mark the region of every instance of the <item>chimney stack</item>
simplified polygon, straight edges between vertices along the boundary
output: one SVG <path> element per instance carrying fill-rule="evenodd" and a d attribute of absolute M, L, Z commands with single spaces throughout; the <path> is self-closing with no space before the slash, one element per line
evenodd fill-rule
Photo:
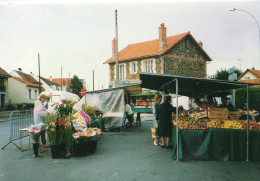
<path fill-rule="evenodd" d="M 53 80 L 51 75 L 50 77 L 50 81 L 52 81 Z"/>
<path fill-rule="evenodd" d="M 203 42 L 199 41 L 199 45 L 203 48 Z"/>
<path fill-rule="evenodd" d="M 18 68 L 18 71 L 22 71 L 22 68 Z"/>
<path fill-rule="evenodd" d="M 116 57 L 116 41 L 115 37 L 112 41 L 112 59 L 115 59 Z"/>
<path fill-rule="evenodd" d="M 159 50 L 162 50 L 166 48 L 167 46 L 167 38 L 166 31 L 166 27 L 164 27 L 164 23 L 162 23 L 159 28 Z"/>

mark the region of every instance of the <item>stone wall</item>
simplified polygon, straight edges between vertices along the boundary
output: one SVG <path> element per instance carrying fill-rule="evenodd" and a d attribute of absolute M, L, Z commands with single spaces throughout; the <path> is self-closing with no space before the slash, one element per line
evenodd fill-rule
<path fill-rule="evenodd" d="M 188 36 L 180 42 L 172 49 L 166 54 L 164 55 L 164 59 L 166 63 L 166 72 L 164 73 L 171 74 L 187 76 L 202 78 L 206 78 L 207 76 L 206 65 L 206 61 L 209 61 L 209 59 L 205 54 L 200 48 L 198 44 L 189 36 Z"/>

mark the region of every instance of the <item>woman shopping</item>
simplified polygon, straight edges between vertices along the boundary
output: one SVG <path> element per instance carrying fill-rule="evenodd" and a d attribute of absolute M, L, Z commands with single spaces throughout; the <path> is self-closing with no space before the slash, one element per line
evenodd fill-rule
<path fill-rule="evenodd" d="M 158 123 L 159 113 L 160 105 L 162 97 L 160 94 L 156 94 L 154 98 L 155 102 L 153 105 L 153 111 L 154 123 L 154 127 L 157 128 L 158 128 Z M 154 143 L 154 145 L 159 146 L 159 137 L 157 138 L 155 138 Z"/>

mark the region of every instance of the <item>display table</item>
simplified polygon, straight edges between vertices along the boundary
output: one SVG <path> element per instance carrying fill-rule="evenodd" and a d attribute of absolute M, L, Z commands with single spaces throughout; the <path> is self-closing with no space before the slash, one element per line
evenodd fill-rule
<path fill-rule="evenodd" d="M 247 139 L 247 131 L 245 130 L 224 129 L 218 128 L 210 128 L 203 130 L 185 130 L 179 129 L 179 160 L 212 160 L 229 161 L 246 161 Z M 254 130 L 249 130 L 249 161 L 260 161 L 260 131 Z M 176 159 L 177 157 L 176 153 L 177 149 L 176 136 L 176 128 L 174 125 L 173 130 L 172 142 L 173 144 L 173 152 L 172 159 Z"/>
<path fill-rule="evenodd" d="M 153 110 L 150 108 L 134 108 L 135 113 L 136 112 L 145 113 L 152 113 Z"/>

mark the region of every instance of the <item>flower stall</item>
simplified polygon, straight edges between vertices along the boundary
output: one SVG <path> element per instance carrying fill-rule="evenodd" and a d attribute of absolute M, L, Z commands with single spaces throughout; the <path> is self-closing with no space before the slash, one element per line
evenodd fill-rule
<path fill-rule="evenodd" d="M 66 100 L 61 104 L 55 105 L 54 112 L 48 114 L 46 118 L 46 123 L 44 127 L 48 135 L 48 140 L 51 147 L 52 158 L 67 158 L 71 156 L 82 156 L 95 151 L 97 141 L 100 137 L 102 133 L 100 129 L 96 128 L 91 128 L 90 126 L 92 121 L 91 117 L 93 118 L 93 122 L 96 117 L 95 113 L 98 112 L 99 114 L 102 113 L 99 109 L 91 108 L 98 111 L 90 112 L 84 112 L 84 109 L 76 112 L 72 107 L 76 103 L 71 100 Z"/>

